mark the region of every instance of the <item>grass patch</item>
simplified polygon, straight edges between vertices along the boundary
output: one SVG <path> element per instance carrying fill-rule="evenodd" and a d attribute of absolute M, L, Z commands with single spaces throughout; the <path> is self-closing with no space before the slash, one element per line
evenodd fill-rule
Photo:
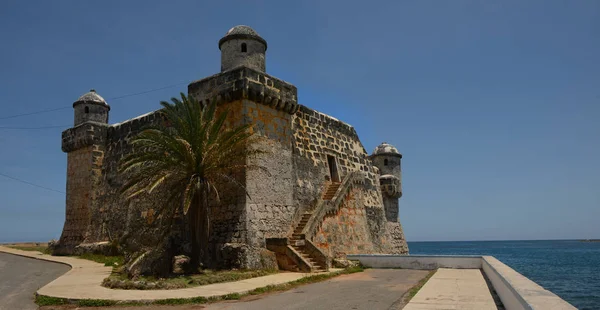
<path fill-rule="evenodd" d="M 49 306 L 66 305 L 72 303 L 68 299 L 62 298 L 53 297 L 41 295 L 36 295 L 35 299 L 35 303 L 39 306 Z M 117 304 L 117 301 L 108 300 L 86 299 L 81 299 L 73 303 L 75 304 L 80 307 L 91 307 L 112 306 Z"/>
<path fill-rule="evenodd" d="M 113 267 L 122 266 L 124 263 L 124 257 L 122 256 L 107 256 L 103 255 L 86 253 L 80 256 L 73 256 L 75 257 L 92 261 L 104 264 L 104 266 L 108 266 Z"/>
<path fill-rule="evenodd" d="M 34 245 L 6 245 L 7 247 L 25 251 L 37 251 L 46 254 L 50 254 L 47 246 L 41 246 L 43 245 L 38 246 Z"/>
<path fill-rule="evenodd" d="M 427 276 L 422 279 L 413 287 L 408 291 L 405 298 L 404 303 L 408 303 L 419 291 L 425 284 L 435 273 L 437 269 L 429 272 Z"/>
<path fill-rule="evenodd" d="M 225 295 L 221 298 L 224 300 L 237 300 L 241 299 L 242 295 L 238 293 L 233 293 Z"/>
<path fill-rule="evenodd" d="M 186 304 L 188 303 L 186 299 L 180 298 L 171 298 L 173 299 L 168 299 L 160 300 L 153 302 L 153 304 L 160 305 L 179 305 Z"/>
<path fill-rule="evenodd" d="M 36 295 L 35 299 L 35 303 L 40 306 L 44 306 L 61 305 L 69 304 L 69 302 L 67 299 L 40 295 Z"/>
<path fill-rule="evenodd" d="M 169 299 L 157 300 L 148 304 L 161 305 L 173 305 L 196 304 L 203 304 L 216 302 L 226 300 L 238 300 L 246 296 L 262 294 L 270 292 L 284 291 L 306 284 L 319 282 L 344 274 L 349 274 L 363 271 L 363 267 L 357 266 L 345 269 L 341 271 L 325 274 L 318 274 L 306 277 L 287 283 L 277 285 L 273 285 L 257 288 L 244 294 L 234 293 L 208 298 L 202 297 Z M 80 306 L 107 306 L 118 305 L 122 306 L 135 305 L 142 305 L 139 303 L 118 303 L 114 301 L 106 300 L 81 300 L 74 303 Z M 67 299 L 49 297 L 38 295 L 36 298 L 36 303 L 41 306 L 56 305 L 63 305 L 69 303 Z M 428 277 L 433 274 L 433 271 Z"/>
<path fill-rule="evenodd" d="M 91 254 L 87 253 L 80 256 L 70 256 L 73 257 L 89 260 L 100 263 L 104 264 L 105 266 L 109 266 L 113 267 L 118 266 L 122 266 L 124 262 L 124 256 L 107 256 L 96 254 Z M 8 247 L 20 250 L 29 251 L 37 251 L 46 254 L 51 254 L 49 248 L 45 245 L 23 244 L 17 244 L 15 245 L 5 245 Z"/>
<path fill-rule="evenodd" d="M 116 301 L 106 300 L 86 299 L 77 301 L 77 306 L 84 307 L 92 307 L 111 306 L 115 305 L 118 303 Z"/>
<path fill-rule="evenodd" d="M 144 290 L 167 289 L 173 289 L 193 287 L 217 283 L 229 282 L 233 282 L 272 274 L 277 272 L 277 270 L 222 270 L 218 271 L 208 270 L 203 270 L 200 274 L 184 275 L 175 277 L 158 279 L 153 277 L 140 277 L 136 279 L 129 279 L 123 270 L 119 268 L 115 268 L 110 276 L 103 281 L 102 285 L 109 288 L 116 289 L 133 289 Z"/>

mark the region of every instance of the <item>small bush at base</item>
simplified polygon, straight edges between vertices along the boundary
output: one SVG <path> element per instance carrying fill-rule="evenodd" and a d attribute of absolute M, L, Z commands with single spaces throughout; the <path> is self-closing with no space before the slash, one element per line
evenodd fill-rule
<path fill-rule="evenodd" d="M 139 277 L 135 280 L 127 278 L 125 271 L 114 267 L 112 275 L 103 280 L 102 286 L 114 289 L 163 290 L 176 289 L 199 286 L 217 283 L 232 282 L 273 274 L 279 272 L 276 270 L 221 270 L 217 271 L 209 270 L 204 270 L 198 274 L 185 275 L 161 279 L 157 279 L 153 277 Z"/>

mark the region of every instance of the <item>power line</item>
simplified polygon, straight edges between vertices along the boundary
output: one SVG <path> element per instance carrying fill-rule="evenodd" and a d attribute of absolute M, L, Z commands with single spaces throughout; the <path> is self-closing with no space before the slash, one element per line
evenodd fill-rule
<path fill-rule="evenodd" d="M 175 87 L 181 85 L 189 83 L 187 82 L 183 82 L 175 84 L 157 88 L 136 93 L 128 94 L 120 96 L 109 98 L 106 100 L 118 100 L 124 98 L 135 96 L 148 93 L 166 89 Z M 19 117 L 32 115 L 51 112 L 71 108 L 71 106 L 66 106 L 64 107 L 56 108 L 52 109 L 40 110 L 38 111 L 25 113 L 2 117 L 0 117 L 0 120 L 15 118 Z"/>
<path fill-rule="evenodd" d="M 128 97 L 144 94 L 152 92 L 166 89 L 175 87 L 180 85 L 187 84 L 189 83 L 187 82 L 182 82 L 180 83 L 174 84 L 167 86 L 162 87 L 150 90 L 140 92 L 131 94 L 124 95 L 116 97 L 110 98 L 107 100 L 116 100 Z"/>
<path fill-rule="evenodd" d="M 36 112 L 32 112 L 20 114 L 4 117 L 0 117 L 0 120 L 14 118 L 18 117 L 31 115 L 44 113 L 56 111 L 71 108 L 68 106 L 66 107 L 57 108 L 53 109 L 41 110 Z"/>
<path fill-rule="evenodd" d="M 65 192 L 64 192 L 46 187 L 39 185 L 23 180 L 13 177 L 7 175 L 2 173 L 0 173 L 0 176 L 3 176 L 9 179 L 33 186 L 36 187 L 41 188 L 46 190 L 55 192 L 63 194 L 65 194 Z"/>

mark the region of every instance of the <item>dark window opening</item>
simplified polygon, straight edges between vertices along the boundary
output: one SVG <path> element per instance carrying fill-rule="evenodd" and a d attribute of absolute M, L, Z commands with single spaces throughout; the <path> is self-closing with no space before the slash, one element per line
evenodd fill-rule
<path fill-rule="evenodd" d="M 246 43 L 242 43 L 241 46 L 241 52 L 245 53 L 246 51 L 247 53 L 247 47 Z"/>
<path fill-rule="evenodd" d="M 385 159 L 384 161 L 384 165 L 387 166 L 388 164 L 388 159 Z"/>
<path fill-rule="evenodd" d="M 89 112 L 89 107 L 85 107 L 84 111 L 87 115 Z"/>
<path fill-rule="evenodd" d="M 327 155 L 328 164 L 329 168 L 329 172 L 330 176 L 332 182 L 340 182 L 336 161 L 334 156 Z"/>

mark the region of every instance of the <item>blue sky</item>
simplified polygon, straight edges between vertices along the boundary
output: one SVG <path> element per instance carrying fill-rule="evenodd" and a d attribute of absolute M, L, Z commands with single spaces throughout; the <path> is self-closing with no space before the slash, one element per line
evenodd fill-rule
<path fill-rule="evenodd" d="M 354 125 L 369 153 L 382 140 L 395 144 L 403 154 L 403 196 L 400 202 L 401 219 L 408 241 L 600 238 L 600 33 L 600 2 L 591 0 L 571 1 L 540 1 L 272 1 L 0 1 L 0 117 L 62 107 L 60 111 L 0 120 L 0 127 L 35 127 L 69 125 L 73 122 L 72 102 L 93 87 L 106 99 L 176 84 L 176 87 L 110 101 L 112 124 L 158 108 L 158 102 L 186 90 L 187 83 L 220 71 L 219 39 L 234 25 L 249 24 L 268 41 L 267 73 L 297 85 L 299 102 Z M 65 195 L 33 187 L 0 176 L 0 241 L 45 240 L 59 237 L 64 219 Z M 0 129 L 0 173 L 64 192 L 66 179 L 66 155 L 60 150 L 61 127 L 41 130 Z"/>

